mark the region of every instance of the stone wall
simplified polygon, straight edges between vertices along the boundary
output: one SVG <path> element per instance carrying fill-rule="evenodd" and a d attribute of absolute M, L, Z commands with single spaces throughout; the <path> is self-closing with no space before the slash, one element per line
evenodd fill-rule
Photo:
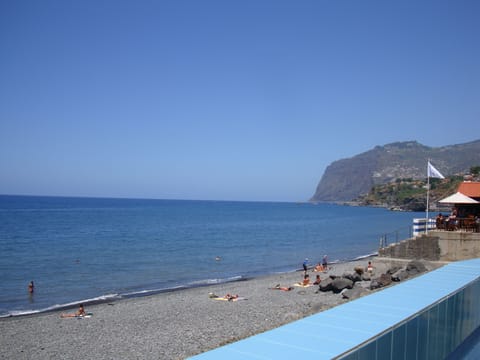
<path fill-rule="evenodd" d="M 480 233 L 475 233 L 460 231 L 441 231 L 433 230 L 426 234 L 409 239 L 379 249 L 379 256 L 382 257 L 404 259 L 422 259 L 432 261 L 455 261 L 476 258 L 480 258 Z"/>

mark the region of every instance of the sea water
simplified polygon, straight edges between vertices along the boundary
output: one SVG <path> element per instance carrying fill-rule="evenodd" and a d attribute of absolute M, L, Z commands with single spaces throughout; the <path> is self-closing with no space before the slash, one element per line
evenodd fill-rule
<path fill-rule="evenodd" d="M 377 253 L 381 235 L 400 231 L 400 238 L 408 238 L 415 213 L 393 212 L 379 208 L 355 207 L 327 204 L 254 202 L 79 198 L 19 196 L 0 196 L 0 316 L 19 315 L 68 307 L 81 302 L 111 301 L 122 298 L 209 284 L 246 279 L 261 275 L 298 270 L 306 257 L 312 266 L 327 254 L 330 262 L 350 260 Z M 27 289 L 29 281 L 34 281 L 35 291 L 31 296 Z"/>

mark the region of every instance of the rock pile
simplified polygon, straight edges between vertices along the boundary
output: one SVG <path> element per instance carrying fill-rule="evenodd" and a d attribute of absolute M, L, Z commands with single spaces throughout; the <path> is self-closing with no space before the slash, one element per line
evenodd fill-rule
<path fill-rule="evenodd" d="M 333 275 L 321 281 L 319 287 L 319 291 L 326 292 L 331 291 L 337 294 L 341 294 L 343 298 L 350 299 L 355 299 L 373 290 L 388 286 L 394 282 L 399 282 L 411 277 L 418 275 L 427 271 L 425 264 L 421 261 L 417 260 L 413 260 L 403 267 L 397 266 L 393 266 L 389 268 L 383 273 L 374 277 L 368 272 L 361 268 L 355 268 L 353 272 L 349 273 L 345 273 L 341 276 L 337 276 Z"/>

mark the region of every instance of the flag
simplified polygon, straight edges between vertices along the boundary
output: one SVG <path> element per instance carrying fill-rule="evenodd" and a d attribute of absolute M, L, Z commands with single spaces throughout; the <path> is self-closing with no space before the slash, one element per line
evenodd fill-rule
<path fill-rule="evenodd" d="M 428 161 L 428 166 L 427 175 L 428 177 L 444 179 L 444 176 L 432 165 Z"/>

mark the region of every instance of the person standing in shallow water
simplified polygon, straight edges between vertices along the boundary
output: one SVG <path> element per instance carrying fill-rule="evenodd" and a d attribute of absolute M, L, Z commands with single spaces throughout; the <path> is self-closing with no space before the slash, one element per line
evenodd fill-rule
<path fill-rule="evenodd" d="M 34 283 L 35 282 L 31 281 L 28 286 L 28 291 L 30 295 L 33 295 L 34 291 Z"/>

